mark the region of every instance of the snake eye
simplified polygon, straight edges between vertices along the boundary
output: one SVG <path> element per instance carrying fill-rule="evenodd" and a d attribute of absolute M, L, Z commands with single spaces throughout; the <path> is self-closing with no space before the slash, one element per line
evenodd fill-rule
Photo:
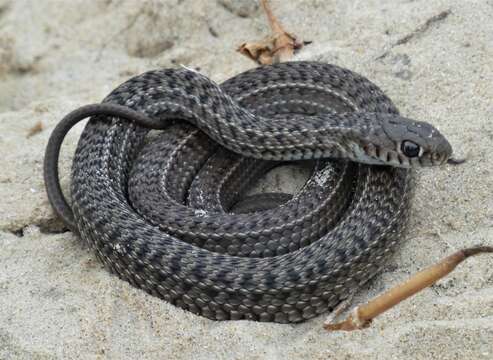
<path fill-rule="evenodd" d="M 406 140 L 401 143 L 401 150 L 404 155 L 410 158 L 412 158 L 420 156 L 422 152 L 422 150 L 420 146 L 413 142 L 408 140 Z"/>

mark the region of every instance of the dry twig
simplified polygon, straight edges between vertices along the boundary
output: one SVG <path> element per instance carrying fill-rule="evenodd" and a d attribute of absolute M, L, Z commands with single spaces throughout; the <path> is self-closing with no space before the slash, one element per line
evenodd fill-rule
<path fill-rule="evenodd" d="M 454 270 L 456 266 L 469 257 L 482 253 L 493 253 L 493 247 L 487 246 L 480 246 L 461 250 L 443 259 L 439 262 L 419 272 L 407 280 L 375 298 L 363 305 L 357 306 L 344 321 L 337 323 L 331 322 L 324 324 L 324 328 L 331 331 L 338 330 L 343 330 L 348 331 L 365 328 L 369 326 L 374 318 L 404 300 L 436 282 Z"/>
<path fill-rule="evenodd" d="M 267 0 L 261 0 L 261 4 L 267 16 L 273 34 L 269 37 L 261 41 L 244 43 L 238 47 L 237 51 L 260 64 L 266 65 L 285 61 L 291 58 L 296 50 L 299 49 L 310 42 L 301 42 L 297 40 L 295 36 L 285 31 L 281 24 L 274 15 Z"/>

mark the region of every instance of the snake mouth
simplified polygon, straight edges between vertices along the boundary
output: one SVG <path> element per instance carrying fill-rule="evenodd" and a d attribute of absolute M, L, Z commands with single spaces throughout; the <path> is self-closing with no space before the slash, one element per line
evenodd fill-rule
<path fill-rule="evenodd" d="M 396 167 L 404 168 L 440 166 L 448 163 L 451 164 L 455 164 L 455 160 L 449 158 L 448 155 L 444 154 L 425 152 L 418 157 L 410 158 L 406 156 L 399 151 L 394 150 L 390 150 L 381 146 L 371 143 L 363 146 L 364 158 L 358 158 L 357 160 L 365 163 L 372 164 L 386 165 Z"/>
<path fill-rule="evenodd" d="M 436 153 L 425 153 L 424 156 L 420 157 L 419 160 L 421 166 L 423 167 L 436 166 L 440 166 L 445 164 L 448 163 L 449 157 L 446 155 L 444 155 Z"/>
<path fill-rule="evenodd" d="M 371 164 L 375 164 L 386 165 L 403 168 L 409 168 L 413 165 L 407 157 L 396 151 L 387 149 L 378 145 L 371 143 L 363 147 L 364 152 L 368 159 L 363 159 L 362 162 L 366 162 Z"/>

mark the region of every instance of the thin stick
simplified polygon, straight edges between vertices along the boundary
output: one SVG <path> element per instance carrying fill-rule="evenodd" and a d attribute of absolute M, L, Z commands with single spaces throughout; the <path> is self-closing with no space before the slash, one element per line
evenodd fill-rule
<path fill-rule="evenodd" d="M 261 0 L 261 5 L 268 19 L 271 30 L 275 33 L 280 33 L 278 34 L 285 32 L 284 28 L 282 26 L 275 16 L 274 16 L 268 0 Z"/>
<path fill-rule="evenodd" d="M 335 324 L 331 322 L 324 324 L 324 328 L 329 331 L 340 330 L 348 331 L 365 328 L 369 326 L 374 318 L 404 300 L 436 282 L 454 270 L 456 266 L 466 259 L 472 256 L 483 253 L 493 253 L 493 247 L 487 246 L 480 246 L 461 250 L 443 259 L 438 263 L 419 272 L 407 280 L 375 298 L 371 300 L 366 304 L 356 307 L 344 321 Z"/>

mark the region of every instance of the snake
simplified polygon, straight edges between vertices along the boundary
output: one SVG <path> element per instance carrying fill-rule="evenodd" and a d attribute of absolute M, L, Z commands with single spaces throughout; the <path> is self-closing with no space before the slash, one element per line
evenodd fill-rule
<path fill-rule="evenodd" d="M 437 129 L 428 123 L 403 117 L 390 99 L 379 87 L 363 76 L 339 66 L 313 61 L 293 61 L 260 66 L 237 75 L 219 85 L 198 71 L 186 68 L 151 70 L 127 80 L 110 93 L 101 103 L 86 105 L 67 114 L 52 131 L 44 156 L 44 178 L 49 201 L 63 222 L 94 250 L 95 255 L 110 272 L 133 285 L 180 308 L 213 320 L 249 320 L 283 323 L 298 323 L 332 310 L 381 271 L 406 234 L 417 168 L 453 163 L 451 144 Z M 293 194 L 279 192 L 252 194 L 252 189 L 267 172 L 286 164 L 308 168 L 309 175 L 303 186 Z M 60 187 L 58 164 L 61 145 L 68 132 L 77 122 L 90 118 L 79 139 L 72 166 L 69 204 Z"/>

